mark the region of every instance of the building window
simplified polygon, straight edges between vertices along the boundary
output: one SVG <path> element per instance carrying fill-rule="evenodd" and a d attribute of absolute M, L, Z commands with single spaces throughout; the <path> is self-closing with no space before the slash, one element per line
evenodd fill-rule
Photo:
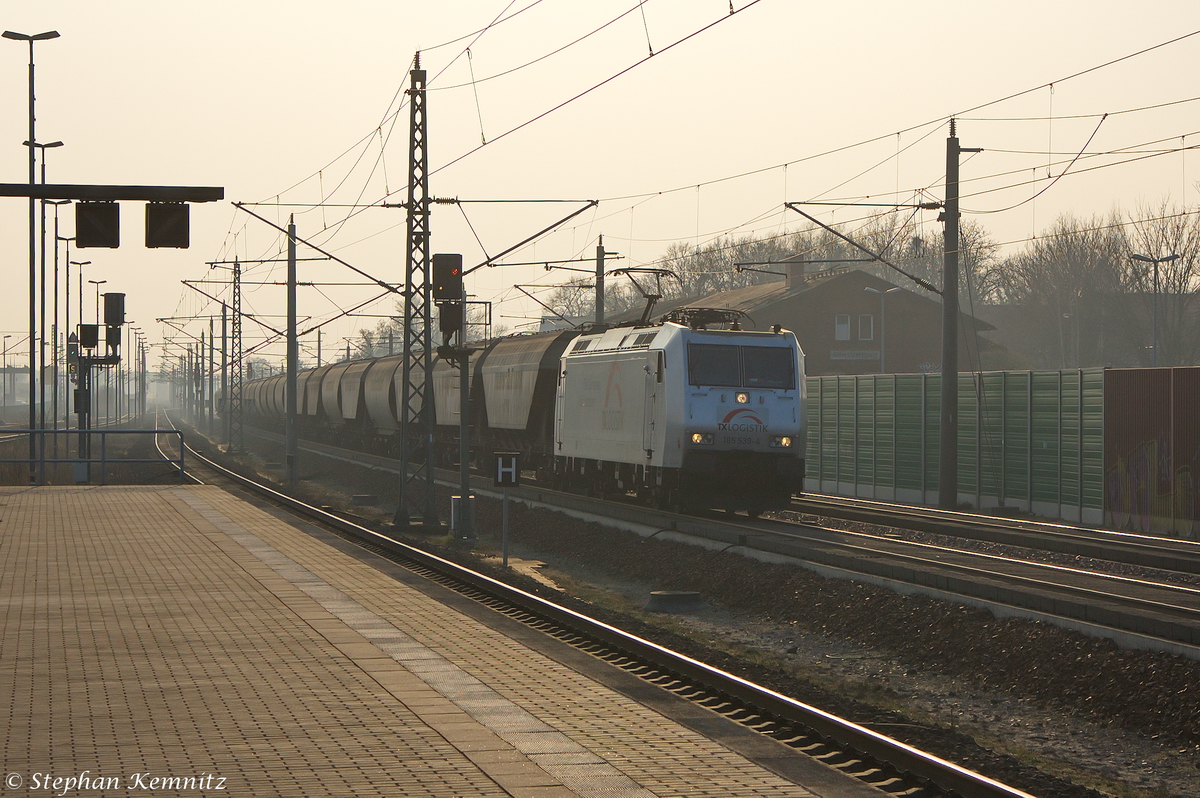
<path fill-rule="evenodd" d="M 838 314 L 835 318 L 835 340 L 840 341 L 846 341 L 850 340 L 850 318 L 849 314 Z"/>
<path fill-rule="evenodd" d="M 870 341 L 874 340 L 873 331 L 873 315 L 860 315 L 858 318 L 858 339 L 864 341 Z"/>

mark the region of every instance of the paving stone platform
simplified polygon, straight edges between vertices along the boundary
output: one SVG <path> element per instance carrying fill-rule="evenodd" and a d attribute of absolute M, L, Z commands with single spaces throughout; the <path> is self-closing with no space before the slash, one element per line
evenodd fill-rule
<path fill-rule="evenodd" d="M 213 486 L 0 488 L 0 774 L 6 778 L 0 796 L 38 795 L 337 796 L 513 796 L 517 798 L 697 796 L 864 796 L 878 793 L 821 765 L 806 764 L 770 739 L 745 743 L 751 757 L 696 730 L 726 723 L 715 716 L 680 723 L 655 707 L 594 678 L 507 633 L 397 577 L 369 554 L 354 554 L 244 499 Z M 795 773 L 812 776 L 801 787 Z"/>

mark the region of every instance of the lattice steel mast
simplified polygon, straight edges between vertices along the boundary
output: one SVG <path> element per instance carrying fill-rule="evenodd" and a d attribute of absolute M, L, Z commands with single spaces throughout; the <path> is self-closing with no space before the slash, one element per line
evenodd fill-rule
<path fill-rule="evenodd" d="M 230 435 L 228 445 L 229 451 L 236 452 L 244 451 L 243 406 L 242 401 L 243 365 L 241 291 L 241 264 L 235 259 L 233 265 L 233 286 L 230 365 L 228 403 L 227 408 L 230 415 Z"/>
<path fill-rule="evenodd" d="M 431 530 L 439 525 L 434 501 L 431 451 L 434 431 L 434 409 L 427 399 L 432 381 L 432 351 L 430 288 L 430 249 L 427 132 L 426 105 L 426 72 L 420 68 L 419 51 L 415 57 L 409 92 L 410 118 L 410 152 L 408 178 L 406 264 L 404 290 L 403 369 L 403 390 L 400 399 L 400 454 L 403 465 L 400 481 L 399 505 L 394 519 L 397 526 L 419 525 Z"/>

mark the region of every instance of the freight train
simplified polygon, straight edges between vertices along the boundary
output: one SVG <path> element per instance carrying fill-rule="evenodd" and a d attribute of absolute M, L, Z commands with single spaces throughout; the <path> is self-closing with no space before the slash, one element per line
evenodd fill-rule
<path fill-rule="evenodd" d="M 654 506 L 671 509 L 745 511 L 751 515 L 786 506 L 803 488 L 805 440 L 804 355 L 793 333 L 775 326 L 769 331 L 741 330 L 736 312 L 685 307 L 652 324 L 513 335 L 480 344 L 470 363 L 470 439 L 472 454 L 482 462 L 493 451 L 521 451 L 524 466 L 554 488 L 595 495 L 632 494 Z M 298 420 L 300 436 L 397 456 L 404 361 L 399 355 L 321 366 L 298 374 Z M 450 466 L 459 458 L 460 372 L 450 363 L 439 358 L 434 365 L 431 402 L 437 424 L 431 451 L 435 465 Z M 247 383 L 242 396 L 246 422 L 282 430 L 286 407 L 286 377 L 276 376 Z"/>

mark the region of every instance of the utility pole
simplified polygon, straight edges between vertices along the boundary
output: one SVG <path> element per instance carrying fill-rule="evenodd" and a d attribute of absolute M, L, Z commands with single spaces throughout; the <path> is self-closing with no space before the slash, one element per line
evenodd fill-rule
<path fill-rule="evenodd" d="M 946 193 L 944 213 L 944 264 L 942 293 L 943 315 L 943 345 L 942 349 L 938 507 L 952 509 L 958 505 L 958 328 L 960 323 L 958 297 L 959 257 L 961 242 L 959 231 L 959 159 L 962 152 L 982 152 L 981 148 L 965 148 L 960 146 L 956 133 L 956 120 L 952 118 L 947 143 L 946 166 Z"/>
<path fill-rule="evenodd" d="M 605 288 L 604 283 L 605 261 L 605 251 L 603 243 L 603 234 L 598 236 L 598 244 L 596 250 L 595 299 L 595 324 L 598 326 L 603 324 L 605 319 Z"/>
<path fill-rule="evenodd" d="M 194 364 L 195 352 L 194 346 L 190 341 L 186 345 L 186 358 L 184 379 L 186 384 L 185 389 L 186 404 L 187 408 L 186 414 L 190 422 L 194 424 L 195 414 L 195 362 Z"/>
<path fill-rule="evenodd" d="M 141 401 L 142 415 L 146 415 L 147 407 L 148 381 L 147 366 L 147 341 L 143 338 L 141 345 L 141 360 L 142 378 Z"/>
<path fill-rule="evenodd" d="M 286 407 L 285 438 L 285 454 L 286 476 L 288 484 L 294 486 L 298 481 L 296 419 L 298 409 L 298 370 L 299 352 L 297 334 L 297 274 L 296 257 L 297 251 L 295 222 L 292 214 L 288 226 L 287 281 Z"/>
<path fill-rule="evenodd" d="M 206 362 L 207 350 L 207 339 L 202 328 L 200 336 L 198 356 L 198 370 L 196 376 L 199 401 L 197 409 L 198 415 L 195 425 L 199 428 L 207 409 L 208 397 L 206 387 L 205 375 L 207 370 Z"/>
<path fill-rule="evenodd" d="M 243 365 L 241 293 L 241 264 L 236 258 L 233 265 L 232 345 L 230 359 L 230 391 L 227 403 L 231 418 L 230 437 L 228 448 L 231 452 L 244 452 L 244 437 L 242 397 Z"/>
<path fill-rule="evenodd" d="M 426 102 L 426 71 L 421 69 L 418 51 L 410 77 L 409 101 L 410 111 L 410 136 L 406 242 L 406 270 L 404 288 L 403 384 L 400 413 L 401 470 L 399 504 L 394 521 L 400 528 L 415 524 L 434 532 L 439 527 L 433 493 L 432 450 L 435 415 L 431 400 L 433 376 L 430 293 L 430 234 L 429 223 L 431 199 L 429 195 Z"/>
<path fill-rule="evenodd" d="M 222 358 L 221 372 L 222 388 L 223 414 L 225 430 L 225 437 L 227 449 L 231 448 L 232 437 L 232 415 L 230 411 L 229 384 L 228 353 L 228 309 L 226 304 L 221 302 L 222 334 L 222 346 L 221 350 Z"/>
<path fill-rule="evenodd" d="M 209 322 L 208 380 L 209 411 L 208 426 L 208 433 L 211 437 L 214 433 L 216 397 L 215 384 L 215 339 L 214 331 L 215 320 L 210 314 Z"/>

